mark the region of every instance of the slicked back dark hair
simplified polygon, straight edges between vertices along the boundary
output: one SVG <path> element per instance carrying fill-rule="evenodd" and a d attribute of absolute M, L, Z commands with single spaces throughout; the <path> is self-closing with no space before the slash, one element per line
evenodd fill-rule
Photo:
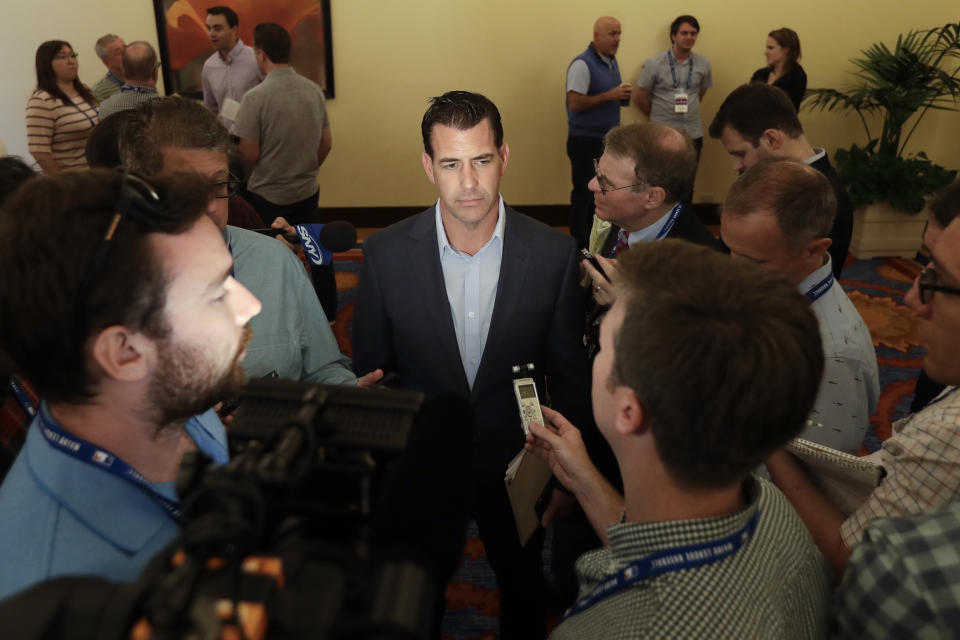
<path fill-rule="evenodd" d="M 35 58 L 35 65 L 37 81 L 37 88 L 47 92 L 52 96 L 59 99 L 65 105 L 72 104 L 71 99 L 58 87 L 56 75 L 52 66 L 54 60 L 61 50 L 65 46 L 75 53 L 74 49 L 68 42 L 60 40 L 45 41 L 38 47 Z M 79 76 L 73 80 L 73 88 L 92 106 L 97 106 L 99 102 L 90 89 L 80 81 Z"/>
<path fill-rule="evenodd" d="M 817 393 L 824 364 L 818 324 L 805 298 L 787 280 L 754 264 L 730 258 L 707 248 L 671 238 L 657 242 L 643 243 L 620 256 L 620 268 L 625 284 L 623 324 L 613 336 L 613 370 L 609 384 L 626 386 L 634 391 L 649 418 L 657 453 L 672 479 L 691 488 L 729 487 L 745 478 L 756 466 L 802 430 Z"/>
<path fill-rule="evenodd" d="M 930 205 L 931 210 L 935 220 L 942 228 L 946 228 L 956 217 L 960 216 L 960 182 L 955 181 L 943 189 L 936 197 Z"/>
<path fill-rule="evenodd" d="M 498 149 L 503 145 L 503 128 L 500 114 L 495 104 L 483 95 L 465 91 L 451 91 L 439 96 L 430 98 L 430 106 L 423 117 L 421 128 L 425 152 L 433 159 L 431 135 L 434 125 L 439 124 L 461 130 L 469 130 L 481 123 L 484 119 L 488 121 L 494 136 L 494 146 Z"/>
<path fill-rule="evenodd" d="M 724 100 L 709 127 L 709 135 L 716 140 L 722 136 L 724 127 L 728 126 L 757 148 L 764 131 L 771 129 L 779 130 L 792 139 L 803 135 L 803 129 L 794 106 L 789 97 L 779 88 L 760 82 L 753 82 L 736 87 Z"/>
<path fill-rule="evenodd" d="M 823 174 L 804 163 L 785 158 L 764 158 L 739 177 L 731 187 L 723 204 L 722 215 L 743 216 L 765 211 L 774 215 L 788 248 L 798 250 L 814 239 L 827 237 L 832 227 L 837 207 L 835 193 L 829 180 Z"/>
<path fill-rule="evenodd" d="M 699 35 L 700 29 L 699 23 L 695 17 L 691 15 L 681 15 L 674 19 L 675 20 L 671 23 L 670 34 L 672 36 L 676 35 L 681 25 L 685 23 L 689 24 L 696 29 Z"/>
<path fill-rule="evenodd" d="M 0 343 L 39 392 L 48 401 L 82 402 L 95 394 L 98 375 L 87 363 L 86 342 L 108 326 L 120 325 L 159 339 L 170 333 L 164 314 L 168 277 L 149 243 L 149 234 L 158 233 L 177 235 L 191 228 L 204 215 L 210 193 L 209 184 L 196 174 L 181 174 L 150 180 L 162 202 L 155 215 L 129 213 L 118 221 L 110 247 L 94 276 L 86 279 L 87 268 L 117 210 L 123 188 L 123 174 L 103 169 L 72 172 L 29 180 L 5 205 L 0 217 L 0 310 Z"/>
<path fill-rule="evenodd" d="M 273 64 L 285 64 L 289 63 L 292 44 L 290 35 L 281 25 L 273 23 L 261 23 L 254 28 L 254 47 L 262 51 Z"/>
<path fill-rule="evenodd" d="M 226 20 L 229 28 L 237 27 L 239 23 L 238 15 L 231 7 L 217 5 L 207 8 L 206 13 L 208 15 L 218 15 L 223 16 Z"/>

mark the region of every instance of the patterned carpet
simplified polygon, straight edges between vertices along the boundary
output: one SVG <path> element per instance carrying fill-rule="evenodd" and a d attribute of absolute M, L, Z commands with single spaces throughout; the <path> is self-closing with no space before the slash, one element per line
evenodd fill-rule
<path fill-rule="evenodd" d="M 921 269 L 920 263 L 900 258 L 881 258 L 848 262 L 840 281 L 869 327 L 876 348 L 880 373 L 881 397 L 862 448 L 862 454 L 875 451 L 890 434 L 892 423 L 907 413 L 912 399 L 915 379 L 920 368 L 923 352 L 918 345 L 916 320 L 912 311 L 904 305 L 903 298 Z M 447 609 L 443 626 L 444 640 L 491 640 L 496 637 L 496 623 L 499 605 L 494 577 L 484 558 L 483 546 L 478 537 L 475 526 L 471 523 L 462 563 L 447 590 Z M 336 256 L 339 309 L 333 328 L 341 349 L 346 354 L 352 354 L 349 331 L 362 257 L 359 251 Z M 545 547 L 549 549 L 549 531 Z"/>

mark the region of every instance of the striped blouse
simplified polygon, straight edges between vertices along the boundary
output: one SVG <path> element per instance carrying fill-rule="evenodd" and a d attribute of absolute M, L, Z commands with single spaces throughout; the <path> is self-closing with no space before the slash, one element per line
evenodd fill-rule
<path fill-rule="evenodd" d="M 85 157 L 85 146 L 89 132 L 98 122 L 97 110 L 81 96 L 74 97 L 71 104 L 65 104 L 58 98 L 52 96 L 44 90 L 36 90 L 28 101 L 26 112 L 26 125 L 29 151 L 33 154 L 40 153 L 51 153 L 58 167 L 62 170 L 80 169 L 88 167 Z"/>

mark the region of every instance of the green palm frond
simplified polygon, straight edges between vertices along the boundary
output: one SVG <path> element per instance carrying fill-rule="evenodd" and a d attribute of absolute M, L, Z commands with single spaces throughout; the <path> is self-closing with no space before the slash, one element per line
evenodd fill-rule
<path fill-rule="evenodd" d="M 960 23 L 949 23 L 939 28 L 911 31 L 898 37 L 892 49 L 884 43 L 876 43 L 861 51 L 859 57 L 850 60 L 857 70 L 852 74 L 857 81 L 843 90 L 825 88 L 808 90 L 806 104 L 808 108 L 830 111 L 855 111 L 861 119 L 868 141 L 873 139 L 864 114 L 881 115 L 882 129 L 878 138 L 877 153 L 900 156 L 918 123 L 929 109 L 957 111 L 960 97 L 960 64 L 944 65 L 945 61 L 960 58 Z M 904 129 L 912 118 L 913 122 L 907 134 L 903 136 Z"/>

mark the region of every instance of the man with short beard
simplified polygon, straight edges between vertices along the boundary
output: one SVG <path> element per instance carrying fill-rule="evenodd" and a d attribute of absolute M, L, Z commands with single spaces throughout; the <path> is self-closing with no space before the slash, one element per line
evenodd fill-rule
<path fill-rule="evenodd" d="M 99 170 L 36 179 L 18 192 L 0 214 L 0 285 L 0 341 L 42 397 L 23 449 L 0 490 L 0 567 L 0 599 L 49 578 L 69 574 L 92 574 L 118 581 L 133 580 L 157 552 L 173 540 L 179 530 L 179 503 L 174 482 L 183 453 L 198 449 L 220 464 L 228 459 L 225 430 L 210 406 L 235 390 L 244 377 L 239 364 L 249 338 L 248 321 L 260 311 L 260 302 L 233 277 L 233 261 L 215 224 L 204 213 L 211 194 L 208 181 L 185 173 L 148 182 L 135 176 Z"/>

